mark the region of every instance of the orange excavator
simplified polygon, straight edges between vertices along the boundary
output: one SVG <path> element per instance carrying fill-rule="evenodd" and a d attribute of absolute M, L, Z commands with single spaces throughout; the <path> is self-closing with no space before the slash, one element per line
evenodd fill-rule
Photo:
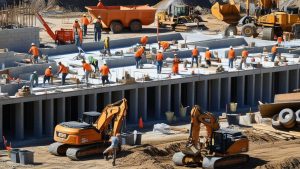
<path fill-rule="evenodd" d="M 66 156 L 73 160 L 79 160 L 80 158 L 95 154 L 99 154 L 105 150 L 110 144 L 110 140 L 111 136 L 116 136 L 120 131 L 122 123 L 125 118 L 127 109 L 127 99 L 123 99 L 110 105 L 108 105 L 103 109 L 102 113 L 94 112 L 87 112 L 83 114 L 83 122 L 79 122 L 75 121 L 65 122 L 61 123 L 55 127 L 54 135 L 54 139 L 56 142 L 50 145 L 48 150 L 51 154 L 61 156 L 67 155 Z"/>
<path fill-rule="evenodd" d="M 208 112 L 204 113 L 201 112 L 200 107 L 196 105 L 191 111 L 191 126 L 190 135 L 187 143 L 185 149 L 180 152 L 175 153 L 173 156 L 173 161 L 175 165 L 182 166 L 200 166 L 205 169 L 222 168 L 227 168 L 234 165 L 245 163 L 249 160 L 249 156 L 245 154 L 240 154 L 248 151 L 249 145 L 249 139 L 240 132 L 230 129 L 221 129 L 218 121 L 213 114 Z M 202 123 L 206 128 L 207 133 L 206 142 L 201 143 L 199 138 L 201 125 Z"/>

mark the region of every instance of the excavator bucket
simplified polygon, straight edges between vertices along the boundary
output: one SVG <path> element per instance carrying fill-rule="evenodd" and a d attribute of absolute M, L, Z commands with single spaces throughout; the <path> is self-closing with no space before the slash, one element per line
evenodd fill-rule
<path fill-rule="evenodd" d="M 213 157 L 215 156 L 210 157 L 208 156 L 203 158 L 202 167 L 204 169 L 209 169 L 224 168 L 228 168 L 231 166 L 239 165 L 240 164 L 245 163 L 249 160 L 249 156 L 244 154 L 239 154 L 235 155 L 231 155 L 226 157 Z"/>
<path fill-rule="evenodd" d="M 241 17 L 240 14 L 240 5 L 236 4 L 234 4 L 236 3 L 232 0 L 228 2 L 230 3 L 226 3 L 224 4 L 220 2 L 216 2 L 211 8 L 212 15 L 216 17 L 217 19 L 225 22 L 229 24 L 233 23 L 237 23 Z"/>

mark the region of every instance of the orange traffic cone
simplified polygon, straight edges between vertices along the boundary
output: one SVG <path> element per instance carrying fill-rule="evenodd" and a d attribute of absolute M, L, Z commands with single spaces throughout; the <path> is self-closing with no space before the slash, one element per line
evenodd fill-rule
<path fill-rule="evenodd" d="M 141 130 L 144 126 L 143 123 L 143 120 L 141 116 L 139 120 L 139 125 L 138 125 Z"/>

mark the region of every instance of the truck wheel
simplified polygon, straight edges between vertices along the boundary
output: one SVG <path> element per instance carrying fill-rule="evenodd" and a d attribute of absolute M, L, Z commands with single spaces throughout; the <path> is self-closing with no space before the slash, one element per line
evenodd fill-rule
<path fill-rule="evenodd" d="M 296 122 L 295 119 L 296 121 L 296 117 L 294 112 L 292 112 L 294 111 L 288 108 L 284 108 L 286 109 L 281 110 L 279 114 L 279 120 L 282 125 L 286 128 L 293 128 L 295 126 Z"/>
<path fill-rule="evenodd" d="M 237 35 L 237 27 L 233 25 L 230 25 L 225 29 L 224 36 L 230 36 L 230 32 L 232 32 L 233 35 Z"/>
<path fill-rule="evenodd" d="M 142 29 L 142 25 L 140 21 L 132 21 L 130 25 L 130 30 L 133 32 L 140 32 Z"/>
<path fill-rule="evenodd" d="M 275 114 L 272 118 L 272 127 L 275 128 L 281 128 L 282 127 L 278 119 L 278 114 Z"/>
<path fill-rule="evenodd" d="M 250 23 L 251 24 L 247 23 L 249 24 L 246 24 L 243 26 L 241 31 L 243 36 L 248 37 L 250 37 L 256 34 L 256 26 L 255 25 Z"/>
<path fill-rule="evenodd" d="M 274 28 L 270 27 L 272 28 L 263 28 L 263 34 L 262 39 L 265 40 L 274 40 Z"/>
<path fill-rule="evenodd" d="M 300 125 L 300 109 L 295 112 L 296 120 L 297 124 Z"/>
<path fill-rule="evenodd" d="M 112 22 L 110 26 L 111 31 L 115 34 L 120 33 L 121 33 L 123 29 L 123 25 L 119 22 L 115 22 L 117 21 L 113 22 Z"/>

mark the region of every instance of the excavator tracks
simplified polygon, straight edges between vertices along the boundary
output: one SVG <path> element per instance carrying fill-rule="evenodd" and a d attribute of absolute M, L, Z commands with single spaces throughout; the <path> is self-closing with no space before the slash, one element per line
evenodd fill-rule
<path fill-rule="evenodd" d="M 59 156 L 63 156 L 66 155 L 66 152 L 69 147 L 69 145 L 63 143 L 55 142 L 56 143 L 52 143 L 48 148 L 48 150 L 51 154 Z"/>
<path fill-rule="evenodd" d="M 233 166 L 245 163 L 249 161 L 249 156 L 245 154 L 235 154 L 237 155 L 232 155 L 225 157 L 205 157 L 203 158 L 202 167 L 205 169 L 211 169 L 226 168 L 230 168 L 230 166 Z"/>
<path fill-rule="evenodd" d="M 85 157 L 93 155 L 100 155 L 106 148 L 110 146 L 110 144 L 108 143 L 98 143 L 90 145 L 89 145 L 78 147 L 71 147 L 67 149 L 66 154 L 67 157 L 73 160 L 79 160 Z"/>

